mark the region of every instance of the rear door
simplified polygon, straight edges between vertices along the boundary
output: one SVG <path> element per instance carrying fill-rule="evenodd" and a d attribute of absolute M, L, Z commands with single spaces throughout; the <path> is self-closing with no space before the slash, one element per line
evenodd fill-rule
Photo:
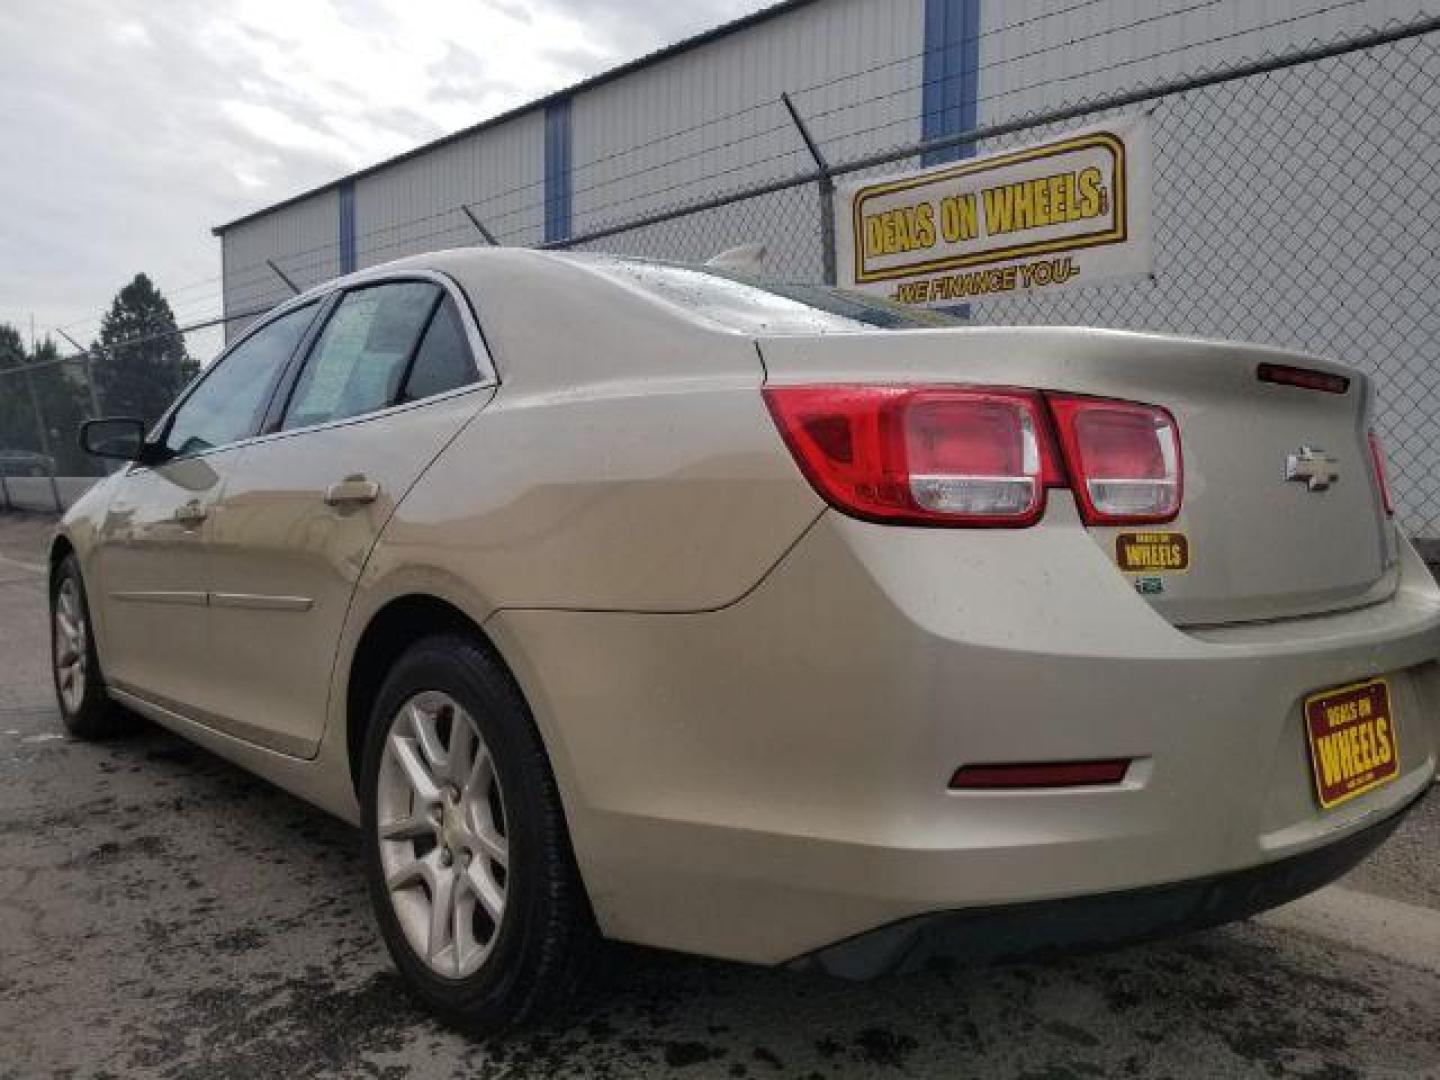
<path fill-rule="evenodd" d="M 207 605 L 209 585 L 209 546 L 214 534 L 213 513 L 244 440 L 256 432 L 282 374 L 317 311 L 314 303 L 290 311 L 249 335 L 212 366 L 165 421 L 155 438 L 164 460 L 149 466 L 134 466 L 116 481 L 116 490 L 100 526 L 91 585 L 92 603 L 98 600 L 107 679 L 115 686 L 191 715 L 206 710 L 213 684 Z"/>
<path fill-rule="evenodd" d="M 378 534 L 412 483 L 493 393 L 494 383 L 480 337 L 463 294 L 445 278 L 416 277 L 365 283 L 348 289 L 332 308 L 303 360 L 297 360 L 270 418 L 266 435 L 244 447 L 215 515 L 210 604 L 213 647 L 222 660 L 215 684 L 218 726 L 283 753 L 309 756 L 323 732 L 332 664 L 351 596 Z"/>

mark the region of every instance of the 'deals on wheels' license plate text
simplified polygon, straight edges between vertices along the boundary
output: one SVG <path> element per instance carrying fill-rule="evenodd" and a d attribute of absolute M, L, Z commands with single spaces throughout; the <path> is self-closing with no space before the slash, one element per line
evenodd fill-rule
<path fill-rule="evenodd" d="M 1305 718 L 1317 796 L 1322 808 L 1329 808 L 1392 780 L 1399 773 L 1399 755 L 1388 685 L 1382 677 L 1309 696 L 1305 703 Z"/>

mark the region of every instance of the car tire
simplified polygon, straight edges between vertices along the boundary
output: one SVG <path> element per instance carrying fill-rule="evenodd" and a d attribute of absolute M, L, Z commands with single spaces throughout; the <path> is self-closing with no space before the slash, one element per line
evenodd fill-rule
<path fill-rule="evenodd" d="M 52 678 L 64 728 L 69 735 L 84 740 L 102 740 L 126 733 L 135 727 L 133 717 L 109 699 L 100 665 L 85 588 L 78 561 L 73 554 L 67 554 L 51 574 L 50 599 Z"/>
<path fill-rule="evenodd" d="M 506 669 L 483 642 L 464 635 L 446 634 L 419 640 L 395 662 L 373 704 L 366 733 L 360 783 L 367 882 L 386 946 L 413 993 L 444 1020 L 477 1035 L 510 1028 L 554 1010 L 580 983 L 598 936 L 575 862 L 557 786 L 543 744 L 524 699 Z M 464 744 L 476 739 L 467 764 Z"/>

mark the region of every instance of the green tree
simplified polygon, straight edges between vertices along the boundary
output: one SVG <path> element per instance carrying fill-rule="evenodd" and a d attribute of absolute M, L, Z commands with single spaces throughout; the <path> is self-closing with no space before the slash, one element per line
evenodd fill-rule
<path fill-rule="evenodd" d="M 45 426 L 49 454 L 55 459 L 57 472 L 61 475 L 85 475 L 99 471 L 100 463 L 80 450 L 78 439 L 79 426 L 90 414 L 88 392 L 84 383 L 84 371 L 78 361 L 61 362 L 59 349 L 53 340 L 47 338 L 38 343 L 28 362 L 36 366 L 30 374 Z"/>
<path fill-rule="evenodd" d="M 93 366 L 102 405 L 108 414 L 139 417 L 149 423 L 157 419 L 198 369 L 198 365 L 189 355 L 168 301 L 144 273 L 139 274 L 119 292 L 102 320 L 96 348 L 100 350 Z"/>
<path fill-rule="evenodd" d="M 38 450 L 33 411 L 24 374 L 20 372 L 5 373 L 26 363 L 26 354 L 20 333 L 11 325 L 0 323 L 0 451 Z"/>
<path fill-rule="evenodd" d="M 88 416 L 88 395 L 79 365 L 62 363 L 55 343 L 48 338 L 38 344 L 32 354 L 26 354 L 20 334 L 11 326 L 0 323 L 0 451 L 46 453 L 54 459 L 57 472 L 63 475 L 84 475 L 96 471 L 97 465 L 78 448 L 78 424 Z M 43 422 L 43 432 L 37 428 L 36 407 Z"/>

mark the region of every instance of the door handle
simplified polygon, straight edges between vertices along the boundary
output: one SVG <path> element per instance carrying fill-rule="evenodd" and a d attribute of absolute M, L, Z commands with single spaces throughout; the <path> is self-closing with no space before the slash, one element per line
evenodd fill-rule
<path fill-rule="evenodd" d="M 204 521 L 208 515 L 208 509 L 197 501 L 192 501 L 181 505 L 172 512 L 172 520 L 177 523 L 187 525 L 198 524 Z"/>
<path fill-rule="evenodd" d="M 332 506 L 361 505 L 375 502 L 380 492 L 380 484 L 366 478 L 363 474 L 355 474 L 329 486 L 325 494 L 325 502 Z"/>

